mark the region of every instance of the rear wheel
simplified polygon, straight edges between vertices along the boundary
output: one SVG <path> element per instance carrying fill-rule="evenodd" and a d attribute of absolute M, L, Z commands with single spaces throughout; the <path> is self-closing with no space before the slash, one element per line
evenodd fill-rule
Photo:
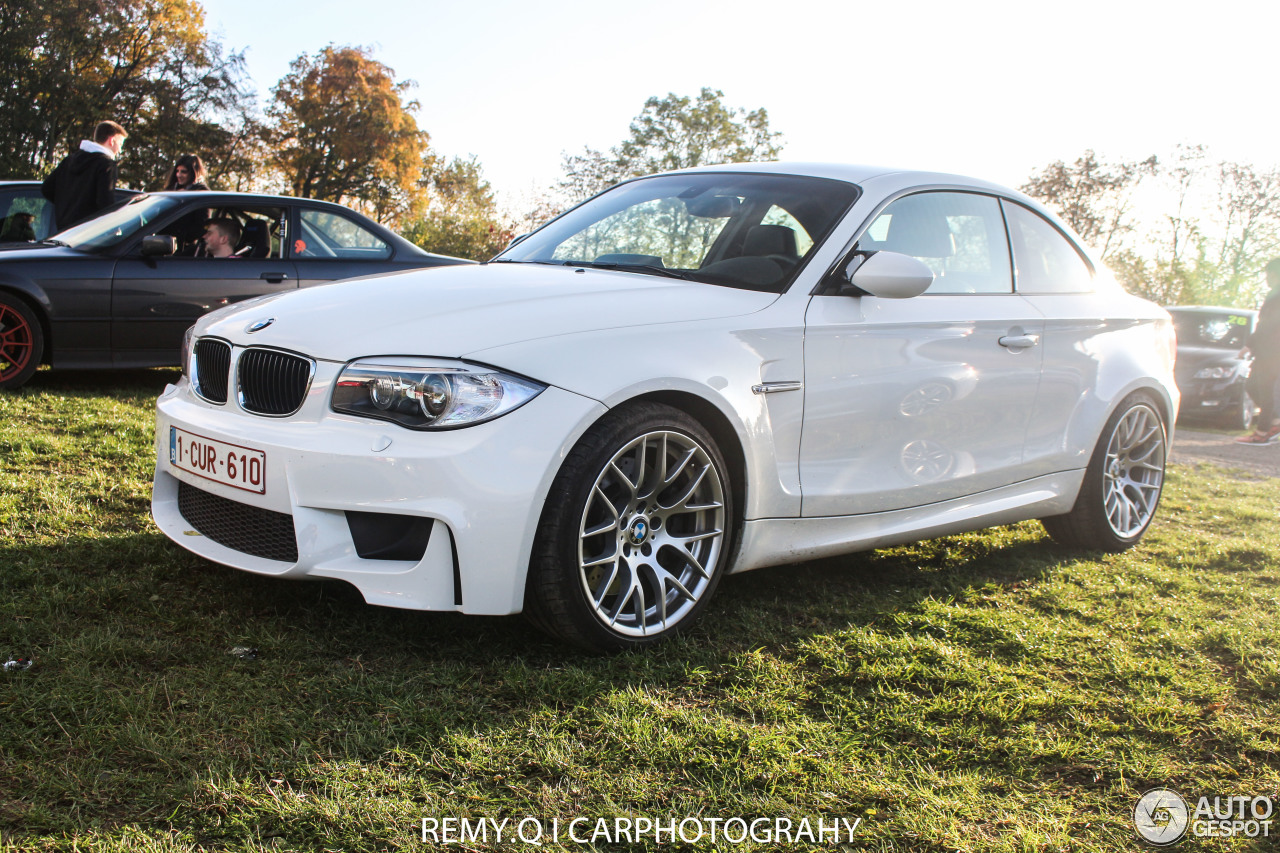
<path fill-rule="evenodd" d="M 547 499 L 533 551 L 526 597 L 526 614 L 539 627 L 571 643 L 597 651 L 610 651 L 652 644 L 687 628 L 705 607 L 728 563 L 733 520 L 732 492 L 725 462 L 711 435 L 687 413 L 659 403 L 640 403 L 614 410 L 588 431 L 566 459 Z"/>
<path fill-rule="evenodd" d="M 1251 429 L 1254 425 L 1255 415 L 1255 404 L 1247 392 L 1242 388 L 1240 394 L 1240 400 L 1230 405 L 1224 413 L 1222 421 L 1223 426 L 1229 429 L 1242 431 Z"/>
<path fill-rule="evenodd" d="M 8 390 L 16 388 L 26 383 L 38 367 L 43 351 L 43 333 L 37 317 L 24 301 L 10 294 L 0 293 L 0 389 Z"/>
<path fill-rule="evenodd" d="M 1074 507 L 1069 514 L 1041 519 L 1042 523 L 1054 540 L 1070 546 L 1117 552 L 1125 550 L 1138 543 L 1153 520 L 1162 491 L 1167 451 L 1167 431 L 1158 404 L 1148 392 L 1136 392 L 1125 399 L 1109 419 L 1094 451 Z"/>

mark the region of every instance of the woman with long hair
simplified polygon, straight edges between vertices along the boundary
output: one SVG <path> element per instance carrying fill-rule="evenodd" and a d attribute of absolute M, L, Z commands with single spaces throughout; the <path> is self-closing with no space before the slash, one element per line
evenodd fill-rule
<path fill-rule="evenodd" d="M 206 171 L 200 156 L 193 154 L 187 154 L 179 157 L 171 170 L 164 188 L 166 191 L 195 190 L 208 190 L 208 186 L 204 183 Z"/>

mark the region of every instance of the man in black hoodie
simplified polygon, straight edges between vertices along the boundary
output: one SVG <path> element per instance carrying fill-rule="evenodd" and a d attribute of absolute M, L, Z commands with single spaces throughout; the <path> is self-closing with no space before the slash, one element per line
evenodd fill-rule
<path fill-rule="evenodd" d="M 128 135 L 122 126 L 112 121 L 103 121 L 96 127 L 93 140 L 82 140 L 78 150 L 64 158 L 42 183 L 42 193 L 54 206 L 57 231 L 61 231 L 90 218 L 113 203 L 117 176 L 116 160 Z"/>

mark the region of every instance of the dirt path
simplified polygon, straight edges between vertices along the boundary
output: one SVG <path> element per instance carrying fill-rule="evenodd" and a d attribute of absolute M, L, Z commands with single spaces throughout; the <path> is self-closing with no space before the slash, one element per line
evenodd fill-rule
<path fill-rule="evenodd" d="M 1261 446 L 1249 446 L 1237 444 L 1232 441 L 1232 435 L 1226 433 L 1197 431 L 1179 425 L 1176 429 L 1170 461 L 1176 464 L 1208 463 L 1223 467 L 1238 469 L 1258 478 L 1280 478 L 1280 444 Z"/>

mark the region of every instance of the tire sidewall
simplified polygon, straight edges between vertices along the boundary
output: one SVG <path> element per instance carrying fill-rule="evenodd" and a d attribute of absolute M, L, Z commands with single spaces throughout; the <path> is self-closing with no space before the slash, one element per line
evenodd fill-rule
<path fill-rule="evenodd" d="M 693 418 L 681 410 L 660 403 L 641 403 L 613 410 L 593 426 L 570 452 L 556 477 L 541 517 L 530 568 L 530 592 L 525 601 L 536 610 L 535 622 L 563 638 L 594 650 L 615 651 L 652 645 L 682 632 L 697 621 L 714 593 L 733 555 L 737 525 L 729 470 L 715 439 Z M 612 630 L 598 619 L 581 580 L 578 549 L 580 523 L 598 477 L 618 452 L 640 436 L 659 431 L 676 432 L 697 443 L 707 454 L 720 480 L 724 506 L 723 538 L 715 565 L 707 567 L 711 578 L 690 611 L 673 627 L 647 637 L 633 637 Z M 537 600 L 540 593 L 550 590 L 568 606 L 562 609 Z"/>
<path fill-rule="evenodd" d="M 1088 496 L 1091 521 L 1104 536 L 1112 539 L 1116 551 L 1127 549 L 1140 541 L 1155 519 L 1163 492 L 1169 449 L 1167 423 L 1158 403 L 1149 392 L 1139 391 L 1127 396 L 1110 416 L 1094 450 L 1082 490 L 1082 496 Z M 1145 408 L 1155 417 L 1161 429 L 1162 463 L 1161 486 L 1148 518 L 1139 531 L 1129 537 L 1119 536 L 1112 527 L 1106 512 L 1106 480 L 1105 473 L 1108 449 L 1122 420 L 1136 408 Z"/>

